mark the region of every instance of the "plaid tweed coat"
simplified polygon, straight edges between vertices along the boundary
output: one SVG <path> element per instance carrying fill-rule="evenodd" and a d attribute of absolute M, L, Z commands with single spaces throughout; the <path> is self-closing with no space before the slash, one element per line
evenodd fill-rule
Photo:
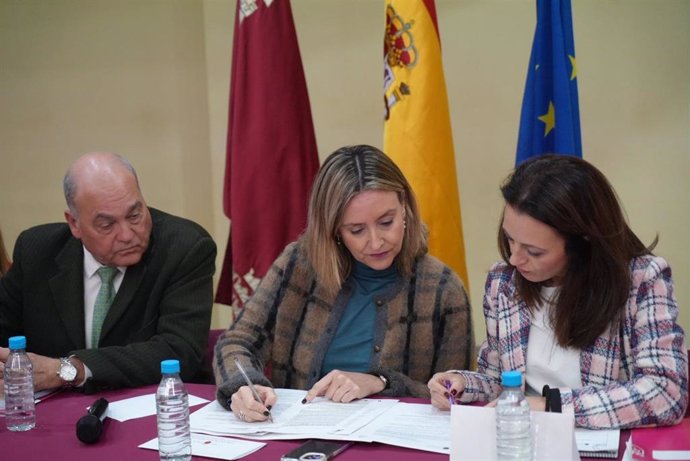
<path fill-rule="evenodd" d="M 678 309 L 671 277 L 671 270 L 664 258 L 649 256 L 633 258 L 630 264 L 632 284 L 622 325 L 605 332 L 592 345 L 580 351 L 580 362 L 582 387 L 578 389 L 561 388 L 563 411 L 574 411 L 576 426 L 590 428 L 628 428 L 645 425 L 663 425 L 674 424 L 682 419 L 688 403 L 688 363 L 684 332 L 677 323 Z M 525 370 L 530 324 L 530 314 L 524 301 L 518 297 L 514 281 L 515 268 L 503 263 L 496 263 L 489 273 L 485 287 L 484 310 L 488 338 L 480 347 L 477 373 L 461 372 L 467 379 L 467 387 L 460 400 L 464 402 L 479 400 L 486 401 L 496 398 L 500 392 L 500 373 L 507 370 Z"/>
<path fill-rule="evenodd" d="M 257 384 L 283 388 L 308 389 L 319 379 L 324 356 L 351 295 L 353 286 L 348 279 L 334 298 L 325 294 L 299 242 L 292 242 L 279 256 L 234 324 L 220 337 L 215 349 L 214 368 L 219 403 L 229 409 L 228 399 L 244 382 L 235 367 L 233 356 L 238 356 L 251 379 Z M 374 330 L 374 346 L 368 371 L 384 374 L 389 379 L 390 387 L 383 393 L 392 396 L 410 396 L 429 397 L 427 382 L 435 372 L 454 368 L 469 369 L 473 348 L 473 331 L 468 298 L 461 280 L 452 270 L 433 257 L 427 255 L 418 259 L 409 278 L 400 277 L 387 292 L 376 296 L 374 302 L 377 307 Z"/>

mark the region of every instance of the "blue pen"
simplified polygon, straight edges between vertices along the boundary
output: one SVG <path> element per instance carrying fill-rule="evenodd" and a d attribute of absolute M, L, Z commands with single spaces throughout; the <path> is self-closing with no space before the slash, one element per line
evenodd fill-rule
<path fill-rule="evenodd" d="M 450 393 L 450 391 L 452 384 L 449 380 L 445 380 L 445 386 L 448 391 L 448 401 L 450 406 L 455 405 L 456 403 L 454 396 Z"/>

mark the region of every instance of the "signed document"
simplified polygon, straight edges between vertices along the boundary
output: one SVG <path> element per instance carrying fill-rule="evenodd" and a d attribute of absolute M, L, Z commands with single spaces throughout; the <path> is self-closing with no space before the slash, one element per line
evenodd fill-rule
<path fill-rule="evenodd" d="M 190 420 L 192 431 L 214 435 L 239 435 L 246 437 L 267 439 L 330 438 L 348 437 L 396 404 L 398 400 L 380 399 L 363 399 L 348 403 L 336 403 L 324 398 L 317 398 L 306 404 L 301 403 L 306 394 L 305 390 L 275 389 L 279 401 L 271 410 L 273 421 L 249 423 L 241 421 L 215 401 L 192 414 Z"/>
<path fill-rule="evenodd" d="M 237 436 L 260 440 L 297 439 L 311 438 L 365 442 L 376 442 L 445 454 L 450 453 L 450 413 L 435 409 L 429 404 L 410 404 L 391 399 L 368 398 L 346 403 L 336 403 L 324 398 L 317 398 L 306 404 L 301 403 L 306 394 L 304 390 L 276 389 L 278 401 L 271 411 L 273 422 L 248 423 L 240 420 L 216 402 L 212 402 L 192 414 L 190 418 L 192 432 L 220 436 Z"/>

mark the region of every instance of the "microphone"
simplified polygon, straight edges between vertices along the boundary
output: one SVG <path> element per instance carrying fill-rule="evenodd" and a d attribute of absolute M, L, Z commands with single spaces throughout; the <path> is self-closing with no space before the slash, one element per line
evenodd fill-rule
<path fill-rule="evenodd" d="M 77 438 L 84 443 L 91 444 L 97 442 L 101 437 L 103 430 L 103 421 L 107 415 L 107 410 L 109 402 L 104 398 L 99 398 L 88 409 L 87 415 L 83 416 L 77 421 L 76 430 Z"/>

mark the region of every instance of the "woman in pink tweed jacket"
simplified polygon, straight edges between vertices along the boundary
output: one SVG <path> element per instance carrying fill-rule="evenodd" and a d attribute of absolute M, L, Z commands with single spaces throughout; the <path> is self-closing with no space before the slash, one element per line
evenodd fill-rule
<path fill-rule="evenodd" d="M 477 372 L 452 371 L 435 374 L 428 384 L 434 405 L 447 410 L 450 393 L 460 402 L 491 401 L 501 392 L 500 376 L 503 371 L 519 369 L 523 372 L 528 399 L 533 410 L 554 409 L 559 399 L 563 410 L 573 412 L 577 426 L 591 428 L 628 428 L 646 425 L 670 425 L 682 420 L 688 404 L 688 361 L 683 330 L 677 323 L 678 310 L 669 264 L 651 253 L 656 241 L 647 248 L 628 226 L 615 193 L 602 173 L 584 160 L 575 157 L 547 155 L 533 158 L 518 166 L 501 188 L 506 203 L 498 235 L 499 247 L 504 261 L 494 265 L 488 274 L 483 304 L 488 338 L 480 347 Z"/>

